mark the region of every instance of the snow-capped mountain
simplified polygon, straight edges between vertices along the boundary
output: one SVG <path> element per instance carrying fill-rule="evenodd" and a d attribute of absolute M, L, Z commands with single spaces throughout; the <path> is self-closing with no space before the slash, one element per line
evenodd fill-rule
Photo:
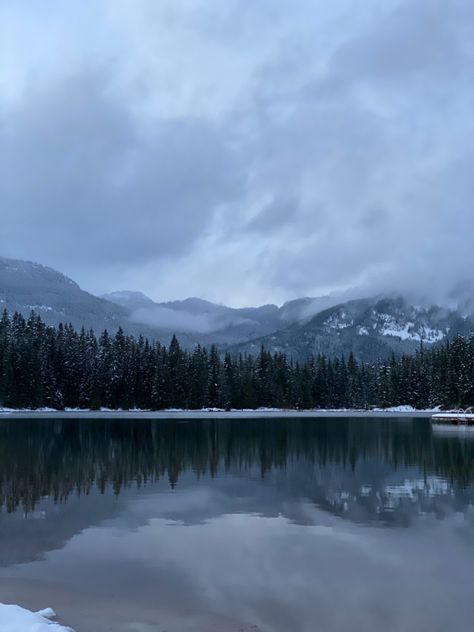
<path fill-rule="evenodd" d="M 333 297 L 312 298 L 308 297 L 288 301 L 281 306 L 270 304 L 257 307 L 233 308 L 194 297 L 166 302 L 155 302 L 140 292 L 126 291 L 120 291 L 102 295 L 102 298 L 120 305 L 128 310 L 132 321 L 150 326 L 207 336 L 213 342 L 220 344 L 232 344 L 255 339 L 280 330 L 294 323 L 304 323 L 320 311 L 338 303 L 338 299 Z"/>
<path fill-rule="evenodd" d="M 17 310 L 26 316 L 35 310 L 47 324 L 71 323 L 76 327 L 92 328 L 97 332 L 107 329 L 113 333 L 121 326 L 127 333 L 140 334 L 167 344 L 175 332 L 185 347 L 191 348 L 198 343 L 204 345 L 217 344 L 234 352 L 257 353 L 262 345 L 272 351 L 283 351 L 295 359 L 304 359 L 311 354 L 324 353 L 330 356 L 353 353 L 359 359 L 370 361 L 388 356 L 392 353 L 412 353 L 422 344 L 433 345 L 459 333 L 468 334 L 474 330 L 474 317 L 456 310 L 437 307 L 416 306 L 402 298 L 383 298 L 361 299 L 342 302 L 337 297 L 303 298 L 290 301 L 280 307 L 271 304 L 258 307 L 234 308 L 196 298 L 165 302 L 156 302 L 140 292 L 120 291 L 98 297 L 82 290 L 73 280 L 50 268 L 30 262 L 0 258 L 0 306 L 12 313 Z"/>
<path fill-rule="evenodd" d="M 410 305 L 404 298 L 374 298 L 349 301 L 322 311 L 305 323 L 296 323 L 280 331 L 238 347 L 237 351 L 257 353 L 261 345 L 273 352 L 284 352 L 295 358 L 303 359 L 313 354 L 324 353 L 330 356 L 348 354 L 352 351 L 359 360 L 371 361 L 387 357 L 392 354 L 413 353 L 422 344 L 426 346 L 435 344 L 457 334 L 468 334 L 474 330 L 474 320 L 472 316 L 464 317 L 457 311 L 434 306 L 428 307 Z"/>

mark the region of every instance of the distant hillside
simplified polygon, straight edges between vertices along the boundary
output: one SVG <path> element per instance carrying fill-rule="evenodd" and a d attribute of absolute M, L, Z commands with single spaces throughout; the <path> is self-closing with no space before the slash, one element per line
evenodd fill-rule
<path fill-rule="evenodd" d="M 125 306 L 95 296 L 81 289 L 78 284 L 60 272 L 39 264 L 26 261 L 0 258 L 0 309 L 6 309 L 11 313 L 18 311 L 26 317 L 33 311 L 40 315 L 46 324 L 70 323 L 77 329 L 84 327 L 99 333 L 106 329 L 113 334 L 120 326 L 128 333 L 135 335 L 143 335 L 151 339 L 159 340 L 166 344 L 172 339 L 173 329 L 163 329 L 134 322 L 130 319 L 130 310 Z M 183 332 L 180 337 L 183 345 L 191 348 L 196 342 L 195 338 Z"/>
<path fill-rule="evenodd" d="M 353 353 L 359 360 L 372 361 L 394 354 L 413 353 L 421 344 L 432 345 L 459 333 L 466 335 L 474 330 L 474 318 L 466 315 L 468 302 L 463 301 L 463 312 L 434 307 L 415 306 L 401 298 L 374 298 L 339 302 L 335 297 L 302 298 L 287 302 L 281 307 L 271 304 L 258 307 L 232 308 L 194 297 L 170 302 L 156 302 L 139 292 L 127 291 L 114 292 L 99 298 L 81 289 L 73 280 L 50 268 L 31 262 L 0 258 L 0 306 L 12 313 L 18 311 L 27 316 L 34 309 L 49 325 L 65 322 L 99 332 L 106 329 L 113 333 L 121 326 L 127 333 L 144 336 L 168 344 L 173 334 L 177 335 L 183 347 L 191 349 L 197 344 L 205 345 L 218 344 L 222 350 L 254 354 L 263 346 L 270 351 L 283 351 L 295 359 L 306 359 L 308 355 L 322 353 L 331 356 Z"/>
<path fill-rule="evenodd" d="M 313 354 L 323 353 L 329 356 L 347 355 L 352 351 L 358 360 L 373 361 L 385 358 L 392 354 L 413 353 L 422 345 L 430 346 L 456 334 L 468 334 L 474 330 L 474 318 L 470 317 L 463 318 L 459 312 L 438 307 L 423 308 L 411 305 L 401 298 L 375 298 L 350 301 L 322 311 L 305 323 L 294 324 L 276 333 L 233 347 L 233 351 L 256 354 L 262 345 L 271 352 L 284 352 L 296 359 L 302 360 Z"/>
<path fill-rule="evenodd" d="M 184 333 L 195 336 L 196 340 L 204 344 L 214 343 L 221 344 L 232 344 L 252 339 L 278 330 L 289 322 L 282 318 L 281 311 L 276 305 L 265 305 L 260 307 L 240 308 L 232 308 L 193 297 L 182 300 L 156 303 L 141 293 L 126 291 L 121 291 L 103 295 L 107 300 L 115 302 L 128 310 L 131 320 L 136 323 L 162 329 L 172 329 L 180 336 Z"/>
<path fill-rule="evenodd" d="M 70 322 L 76 327 L 93 328 L 97 331 L 104 329 L 116 330 L 121 322 L 127 319 L 127 314 L 126 310 L 115 304 L 96 297 L 84 291 L 72 280 L 59 272 L 47 267 L 31 262 L 10 259 L 0 258 L 0 307 L 5 308 L 12 313 L 17 311 L 27 315 L 33 310 L 40 315 L 47 324 L 56 324 L 60 322 Z"/>
<path fill-rule="evenodd" d="M 168 302 L 155 302 L 140 292 L 128 291 L 119 291 L 103 295 L 102 298 L 115 303 L 127 309 L 131 320 L 136 323 L 156 328 L 175 331 L 181 338 L 182 333 L 186 333 L 202 344 L 216 343 L 222 345 L 232 345 L 268 335 L 295 323 L 305 322 L 320 311 L 337 303 L 337 299 L 329 297 L 315 298 L 307 297 L 290 301 L 279 307 L 273 304 L 269 304 L 257 307 L 233 308 L 194 297 Z"/>

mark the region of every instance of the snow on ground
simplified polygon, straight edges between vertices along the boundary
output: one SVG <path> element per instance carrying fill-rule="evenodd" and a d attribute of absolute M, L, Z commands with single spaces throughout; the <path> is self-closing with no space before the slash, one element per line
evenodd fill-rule
<path fill-rule="evenodd" d="M 53 311 L 53 309 L 51 306 L 47 305 L 29 305 L 25 306 L 27 307 L 32 311 L 39 311 L 37 310 L 46 311 Z"/>
<path fill-rule="evenodd" d="M 82 414 L 111 416 L 119 414 L 123 416 L 127 414 L 162 415 L 176 415 L 184 414 L 200 416 L 206 413 L 232 414 L 234 417 L 240 413 L 251 414 L 255 416 L 273 414 L 295 415 L 302 414 L 309 415 L 313 414 L 316 416 L 325 413 L 355 413 L 359 414 L 382 413 L 440 413 L 440 407 L 417 409 L 410 405 L 400 405 L 386 408 L 375 407 L 370 409 L 360 408 L 328 408 L 300 409 L 261 407 L 256 409 L 251 408 L 237 409 L 229 409 L 209 407 L 197 410 L 193 409 L 170 408 L 161 410 L 143 409 L 118 409 L 100 408 L 100 410 L 93 410 L 86 408 L 66 408 L 62 410 L 47 408 L 30 409 L 26 408 L 17 409 L 0 407 L 0 414 L 44 414 L 52 413 L 56 415 L 73 414 Z M 456 410 L 448 410 L 444 413 L 463 412 Z"/>
<path fill-rule="evenodd" d="M 337 313 L 337 312 L 333 314 L 327 319 L 325 323 L 328 328 L 333 329 L 339 329 L 337 330 L 345 329 L 351 327 L 354 323 L 353 319 L 348 318 L 348 316 L 343 310 L 341 313 Z"/>
<path fill-rule="evenodd" d="M 444 418 L 451 419 L 454 417 L 456 417 L 460 419 L 474 419 L 474 414 L 471 412 L 467 413 L 467 412 L 454 411 L 450 411 L 452 412 L 438 413 L 433 416 L 437 419 L 442 419 Z"/>
<path fill-rule="evenodd" d="M 420 342 L 434 343 L 443 340 L 447 333 L 439 329 L 435 329 L 425 326 L 416 327 L 414 322 L 407 322 L 403 325 L 398 322 L 395 318 L 386 314 L 382 314 L 380 317 L 383 322 L 381 333 L 382 335 L 387 336 L 397 337 L 404 341 L 409 340 Z"/>
<path fill-rule="evenodd" d="M 54 611 L 50 608 L 37 612 L 33 612 L 16 605 L 0 604 L 0 632 L 73 632 L 71 628 L 62 626 L 51 620 L 56 616 Z"/>
<path fill-rule="evenodd" d="M 57 410 L 55 409 L 46 407 L 33 409 L 29 408 L 18 408 L 16 409 L 12 408 L 0 407 L 0 413 L 7 413 L 30 412 L 39 412 L 44 413 L 57 412 Z"/>
<path fill-rule="evenodd" d="M 400 405 L 398 406 L 391 407 L 385 408 L 378 408 L 372 409 L 373 411 L 378 412 L 415 412 L 416 410 L 413 406 L 409 405 Z M 434 410 L 439 410 L 437 409 L 433 409 L 434 413 Z M 429 412 L 432 412 L 430 409 Z"/>

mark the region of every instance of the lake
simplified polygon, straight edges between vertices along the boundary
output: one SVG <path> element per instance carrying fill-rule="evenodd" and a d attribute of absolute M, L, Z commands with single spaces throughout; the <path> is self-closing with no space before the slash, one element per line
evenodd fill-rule
<path fill-rule="evenodd" d="M 120 420 L 108 419 L 0 420 L 0 601 L 18 603 L 31 609 L 54 606 L 61 621 L 81 632 L 376 632 L 471 631 L 474 617 L 474 437 L 434 435 L 427 419 L 297 418 L 278 419 Z"/>

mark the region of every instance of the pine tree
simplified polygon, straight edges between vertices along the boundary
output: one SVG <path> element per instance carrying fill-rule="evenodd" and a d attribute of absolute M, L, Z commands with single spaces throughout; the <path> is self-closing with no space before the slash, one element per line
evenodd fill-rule
<path fill-rule="evenodd" d="M 311 408 L 392 406 L 407 403 L 417 407 L 440 405 L 449 408 L 474 406 L 474 335 L 469 339 L 460 337 L 429 350 L 422 347 L 414 356 L 391 357 L 388 361 L 370 364 L 358 364 L 354 356 L 329 359 L 322 355 L 297 364 L 279 353 L 273 355 L 262 347 L 256 357 L 223 355 L 215 345 L 208 350 L 197 346 L 192 353 L 181 348 L 177 338 L 173 337 L 168 348 L 156 343 L 151 344 L 142 337 L 136 339 L 119 329 L 112 339 L 106 330 L 97 338 L 92 331 L 77 333 L 71 325 L 46 326 L 34 312 L 28 319 L 17 313 L 10 316 L 5 311 L 0 319 L 0 406 L 37 407 L 125 408 L 143 408 L 160 409 L 172 407 L 200 409 L 204 407 L 245 408 L 270 407 Z"/>

